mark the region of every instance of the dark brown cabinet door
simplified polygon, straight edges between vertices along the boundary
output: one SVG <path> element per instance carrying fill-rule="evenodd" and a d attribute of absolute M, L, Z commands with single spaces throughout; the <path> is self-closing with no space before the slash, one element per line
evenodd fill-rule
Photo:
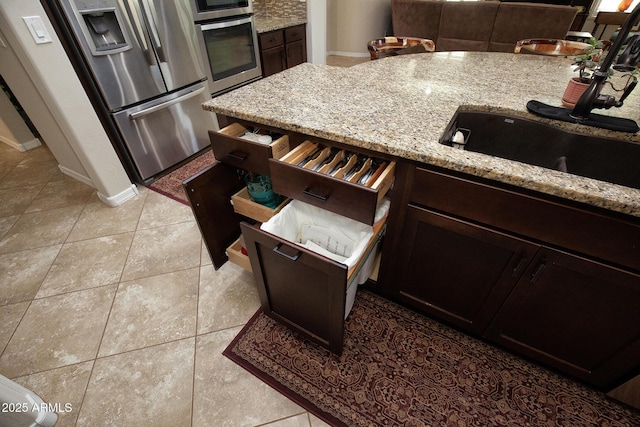
<path fill-rule="evenodd" d="M 204 170 L 186 180 L 183 185 L 209 254 L 216 269 L 220 267 L 227 261 L 226 248 L 232 244 L 240 234 L 239 223 L 242 217 L 234 212 L 233 207 L 228 200 L 245 185 L 239 178 L 236 169 L 219 162 L 217 162 Z"/>
<path fill-rule="evenodd" d="M 264 313 L 302 334 L 337 354 L 342 353 L 344 326 L 344 316 L 346 300 L 347 272 L 346 266 L 295 245 L 243 222 L 241 226 Z"/>
<path fill-rule="evenodd" d="M 401 237 L 405 246 L 395 259 L 401 260 L 399 271 L 404 272 L 397 284 L 399 291 L 398 297 L 418 309 L 478 334 L 482 333 L 533 257 L 538 247 L 530 243 L 469 223 L 414 206 L 409 206 Z"/>
<path fill-rule="evenodd" d="M 261 34 L 259 38 L 263 77 L 267 77 L 271 75 L 300 64 L 307 61 L 306 42 L 306 25 L 298 25 L 281 30 L 277 30 Z"/>
<path fill-rule="evenodd" d="M 303 63 L 306 62 L 306 46 L 304 40 L 300 40 L 292 43 L 287 43 L 286 48 L 286 57 L 287 69 Z"/>
<path fill-rule="evenodd" d="M 604 388 L 610 387 L 620 377 L 630 372 L 640 359 L 640 351 L 637 344 L 640 339 L 640 276 L 588 260 L 543 247 L 518 283 L 487 331 L 487 336 L 501 344 L 554 366 L 577 377 Z"/>
<path fill-rule="evenodd" d="M 263 72 L 263 77 L 267 77 L 273 74 L 275 74 L 284 70 L 287 68 L 285 52 L 285 48 L 284 44 L 274 48 L 264 50 L 261 52 L 261 56 Z"/>

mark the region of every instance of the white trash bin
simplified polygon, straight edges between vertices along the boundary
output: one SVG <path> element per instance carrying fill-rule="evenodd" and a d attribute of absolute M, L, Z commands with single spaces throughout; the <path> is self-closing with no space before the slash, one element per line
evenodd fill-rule
<path fill-rule="evenodd" d="M 297 245 L 299 245 L 347 266 L 350 273 L 360 260 L 373 236 L 373 227 L 371 226 L 297 200 L 293 200 L 276 215 L 260 226 L 261 229 Z M 376 248 L 374 248 L 366 261 L 362 264 L 353 282 L 348 285 L 345 310 L 346 319 L 354 303 L 357 286 L 366 282 L 374 267 Z M 389 208 L 389 200 L 384 200 L 376 211 L 375 222 L 379 221 L 387 215 Z"/>

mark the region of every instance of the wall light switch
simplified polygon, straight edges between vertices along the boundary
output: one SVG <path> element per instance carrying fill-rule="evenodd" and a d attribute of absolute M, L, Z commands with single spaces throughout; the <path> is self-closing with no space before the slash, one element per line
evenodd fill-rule
<path fill-rule="evenodd" d="M 46 29 L 42 20 L 40 16 L 30 16 L 28 17 L 23 17 L 23 19 L 36 43 L 36 44 L 51 43 L 52 41 L 51 37 Z"/>

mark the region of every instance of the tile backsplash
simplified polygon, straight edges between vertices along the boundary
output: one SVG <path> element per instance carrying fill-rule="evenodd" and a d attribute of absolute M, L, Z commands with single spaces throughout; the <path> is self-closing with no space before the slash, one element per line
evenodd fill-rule
<path fill-rule="evenodd" d="M 301 2 L 298 0 L 253 0 L 254 13 L 256 17 L 265 18 L 295 18 L 306 19 L 306 2 Z"/>

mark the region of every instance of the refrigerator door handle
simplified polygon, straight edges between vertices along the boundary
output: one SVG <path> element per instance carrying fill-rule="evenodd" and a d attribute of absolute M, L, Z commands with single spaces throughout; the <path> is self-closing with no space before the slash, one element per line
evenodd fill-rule
<path fill-rule="evenodd" d="M 127 0 L 124 2 L 126 11 L 132 24 L 131 27 L 135 37 L 139 43 L 146 57 L 149 53 L 149 48 L 147 44 L 146 39 L 144 36 L 144 31 L 140 22 L 139 15 L 140 17 L 140 11 L 135 7 L 137 6 L 131 4 L 131 0 Z"/>
<path fill-rule="evenodd" d="M 200 86 L 199 88 L 193 91 L 181 96 L 163 103 L 156 105 L 134 113 L 129 114 L 129 118 L 132 120 L 136 120 L 140 118 L 166 108 L 172 105 L 179 103 L 196 96 L 204 92 L 207 86 Z"/>
<path fill-rule="evenodd" d="M 154 15 L 154 8 L 150 6 L 148 0 L 142 0 L 142 6 L 149 25 L 151 39 L 158 56 L 159 62 L 167 62 L 163 50 L 162 45 L 158 31 L 156 22 L 156 18 Z"/>

